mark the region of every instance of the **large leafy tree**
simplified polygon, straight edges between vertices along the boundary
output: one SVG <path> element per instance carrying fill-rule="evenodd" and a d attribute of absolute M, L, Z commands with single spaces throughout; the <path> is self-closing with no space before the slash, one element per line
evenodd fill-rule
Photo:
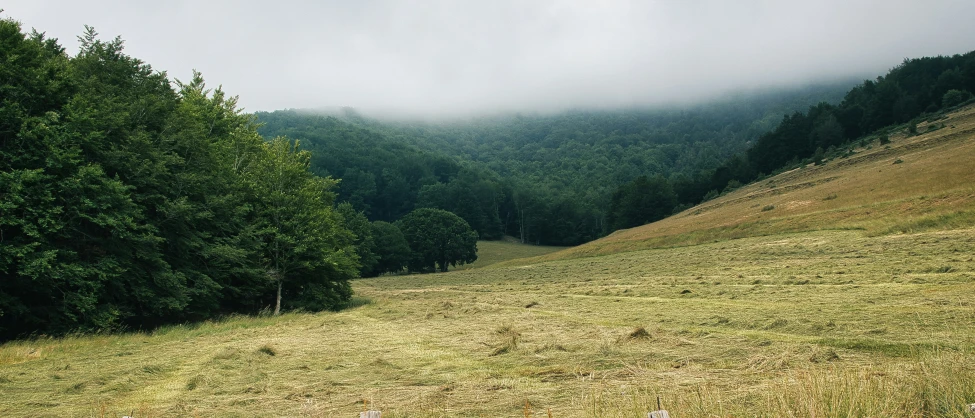
<path fill-rule="evenodd" d="M 301 295 L 294 304 L 298 307 L 323 309 L 337 307 L 352 294 L 347 281 L 357 275 L 358 264 L 353 243 L 354 236 L 343 227 L 341 215 L 333 209 L 335 180 L 314 176 L 308 170 L 310 153 L 298 150 L 298 143 L 284 138 L 276 138 L 263 145 L 263 152 L 254 166 L 247 174 L 254 191 L 254 201 L 258 218 L 258 234 L 262 242 L 261 258 L 268 277 L 276 285 L 275 315 L 280 313 L 286 283 L 288 292 Z"/>
<path fill-rule="evenodd" d="M 410 261 L 408 265 L 410 270 L 416 272 L 447 271 L 449 266 L 474 262 L 477 258 L 477 233 L 471 229 L 467 222 L 453 213 L 438 209 L 426 208 L 413 210 L 396 223 L 404 235 L 412 253 Z"/>
<path fill-rule="evenodd" d="M 90 29 L 78 57 L 70 61 L 57 44 L 36 33 L 28 37 L 21 34 L 18 23 L 0 19 L 0 71 L 4 77 L 2 105 L 0 111 L 0 219 L 0 269 L 5 277 L 0 283 L 0 335 L 14 335 L 30 331 L 62 332 L 74 329 L 109 329 L 134 318 L 174 312 L 186 305 L 183 284 L 174 279 L 155 247 L 159 242 L 151 226 L 145 223 L 144 209 L 133 199 L 135 188 L 128 183 L 109 157 L 115 150 L 102 145 L 113 130 L 129 130 L 129 113 L 118 104 L 126 100 L 120 96 L 112 103 L 99 103 L 98 81 L 83 65 L 97 55 L 107 64 L 126 60 L 118 53 L 120 41 L 111 45 L 90 41 L 94 34 Z M 131 61 L 103 71 L 105 77 L 118 76 L 134 83 L 146 80 Z M 119 111 L 107 120 L 99 120 L 93 115 L 114 103 Z M 113 293 L 118 287 L 132 291 L 125 297 Z"/>
<path fill-rule="evenodd" d="M 394 273 L 399 272 L 406 268 L 411 258 L 411 251 L 408 243 L 402 232 L 396 225 L 383 221 L 376 221 L 371 223 L 371 234 L 373 239 L 375 254 L 377 261 L 372 270 L 364 271 L 364 276 L 377 276 L 386 273 Z"/>
<path fill-rule="evenodd" d="M 377 268 L 378 261 L 379 262 L 372 226 L 366 217 L 362 212 L 355 210 L 351 203 L 345 202 L 339 204 L 336 208 L 344 223 L 345 228 L 349 230 L 354 236 L 353 245 L 360 264 L 360 276 L 366 276 Z"/>

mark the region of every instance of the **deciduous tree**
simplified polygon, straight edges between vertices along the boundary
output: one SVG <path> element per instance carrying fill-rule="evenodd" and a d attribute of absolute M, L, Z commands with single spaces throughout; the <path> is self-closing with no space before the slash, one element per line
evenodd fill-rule
<path fill-rule="evenodd" d="M 412 254 L 409 264 L 409 269 L 414 272 L 447 271 L 449 266 L 474 262 L 477 258 L 477 235 L 463 219 L 453 213 L 438 209 L 423 208 L 412 211 L 395 224 L 402 230 Z"/>

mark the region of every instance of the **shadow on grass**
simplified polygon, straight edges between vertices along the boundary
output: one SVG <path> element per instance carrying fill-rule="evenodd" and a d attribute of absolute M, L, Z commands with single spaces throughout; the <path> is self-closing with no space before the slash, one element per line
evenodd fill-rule
<path fill-rule="evenodd" d="M 346 310 L 353 309 L 372 304 L 373 303 L 372 299 L 367 297 L 361 296 L 352 296 L 349 301 L 348 301 L 342 306 L 337 310 Z"/>
<path fill-rule="evenodd" d="M 817 344 L 836 348 L 878 353 L 894 357 L 915 357 L 922 351 L 935 351 L 939 349 L 949 348 L 945 345 L 928 343 L 900 343 L 861 338 L 824 338 L 817 341 Z"/>

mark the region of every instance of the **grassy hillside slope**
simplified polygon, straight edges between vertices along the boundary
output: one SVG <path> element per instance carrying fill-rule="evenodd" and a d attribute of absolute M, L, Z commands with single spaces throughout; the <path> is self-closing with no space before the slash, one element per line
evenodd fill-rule
<path fill-rule="evenodd" d="M 853 148 L 850 156 L 834 159 L 819 166 L 808 166 L 765 179 L 656 223 L 616 232 L 605 238 L 543 257 L 539 260 L 607 254 L 640 249 L 695 244 L 719 240 L 788 232 L 834 229 L 853 229 L 879 234 L 975 226 L 975 107 L 970 106 L 950 114 L 945 118 L 917 124 L 918 136 L 908 136 L 906 126 L 889 135 L 891 143 L 883 146 L 875 136 L 862 146 Z"/>
<path fill-rule="evenodd" d="M 367 406 L 392 417 L 644 417 L 659 399 L 674 417 L 733 416 L 794 417 L 965 417 L 975 395 L 975 237 L 972 213 L 975 152 L 975 109 L 966 109 L 942 122 L 946 128 L 915 137 L 893 136 L 889 150 L 875 142 L 852 155 L 770 178 L 658 223 L 621 232 L 594 243 L 534 258 L 442 274 L 385 277 L 355 281 L 356 306 L 344 311 L 254 318 L 238 317 L 141 333 L 45 338 L 7 343 L 0 348 L 0 416 L 274 416 L 351 417 Z"/>
<path fill-rule="evenodd" d="M 362 280 L 355 284 L 362 305 L 339 313 L 291 314 L 276 318 L 234 318 L 220 322 L 162 329 L 153 333 L 42 339 L 5 344 L 0 349 L 0 415 L 7 416 L 180 416 L 281 416 L 350 417 L 363 408 L 363 399 L 389 417 L 523 417 L 526 399 L 537 416 L 576 417 L 633 417 L 650 410 L 658 395 L 675 416 L 839 416 L 842 409 L 859 411 L 848 416 L 963 416 L 964 404 L 975 398 L 975 330 L 971 296 L 975 290 L 975 230 L 869 237 L 854 231 L 827 231 L 752 238 L 673 249 L 652 250 L 515 267 Z"/>
<path fill-rule="evenodd" d="M 478 250 L 477 254 L 478 258 L 475 262 L 470 264 L 457 266 L 450 270 L 461 270 L 484 267 L 498 263 L 507 261 L 540 256 L 565 249 L 566 247 L 532 245 L 520 243 L 516 238 L 506 236 L 502 240 L 492 241 L 478 241 L 477 246 Z"/>

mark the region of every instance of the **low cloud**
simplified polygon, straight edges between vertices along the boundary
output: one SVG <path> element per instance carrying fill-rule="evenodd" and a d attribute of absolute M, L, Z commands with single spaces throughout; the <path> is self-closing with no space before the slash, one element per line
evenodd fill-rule
<path fill-rule="evenodd" d="M 264 2 L 212 1 L 136 2 L 116 1 L 59 2 L 32 0 L 15 0 L 6 4 L 4 14 L 59 39 L 72 54 L 85 24 L 93 26 L 107 39 L 119 35 L 126 41 L 127 52 L 180 79 L 189 79 L 192 68 L 199 69 L 212 85 L 222 84 L 248 111 L 348 106 L 363 110 L 429 115 L 506 111 L 540 111 L 587 107 L 607 108 L 696 101 L 731 91 L 787 86 L 882 74 L 905 58 L 966 52 L 975 47 L 975 26 L 969 23 L 975 12 L 975 1 L 832 1 L 810 2 L 750 1 L 419 1 L 286 1 Z"/>

